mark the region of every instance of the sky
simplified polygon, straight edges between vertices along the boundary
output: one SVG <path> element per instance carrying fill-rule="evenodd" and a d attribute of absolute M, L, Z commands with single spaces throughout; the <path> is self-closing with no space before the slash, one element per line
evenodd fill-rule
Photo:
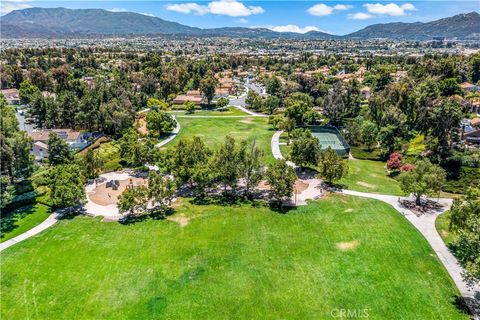
<path fill-rule="evenodd" d="M 426 22 L 462 13 L 480 11 L 480 1 L 339 1 L 280 1 L 276 0 L 260 1 L 222 0 L 200 1 L 190 0 L 178 1 L 174 0 L 140 1 L 72 1 L 0 0 L 0 14 L 3 15 L 13 10 L 34 7 L 62 7 L 75 9 L 82 8 L 99 8 L 114 11 L 130 11 L 153 16 L 195 27 L 210 28 L 231 26 L 252 27 L 263 27 L 278 31 L 289 31 L 302 33 L 313 30 L 322 31 L 337 35 L 341 35 L 356 31 L 371 24 L 394 22 L 414 22 L 419 21 Z"/>

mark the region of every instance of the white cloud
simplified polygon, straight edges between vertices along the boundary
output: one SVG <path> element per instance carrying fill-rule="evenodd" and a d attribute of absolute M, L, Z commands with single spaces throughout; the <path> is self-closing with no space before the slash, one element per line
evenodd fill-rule
<path fill-rule="evenodd" d="M 213 1 L 209 3 L 206 6 L 195 3 L 191 3 L 171 4 L 165 6 L 165 9 L 181 13 L 188 14 L 193 13 L 199 15 L 203 15 L 208 13 L 220 15 L 225 15 L 235 17 L 241 17 L 259 14 L 266 12 L 262 7 L 258 6 L 245 6 L 243 3 L 236 0 L 220 0 L 218 1 Z"/>
<path fill-rule="evenodd" d="M 311 31 L 320 31 L 320 29 L 314 26 L 310 26 L 300 27 L 296 25 L 294 25 L 288 24 L 290 25 L 278 26 L 274 26 L 266 27 L 269 29 L 278 32 L 288 32 L 299 33 L 303 34 L 308 32 Z"/>
<path fill-rule="evenodd" d="M 327 5 L 323 4 L 318 4 L 309 8 L 309 9 L 306 11 L 312 15 L 317 16 L 325 16 L 329 15 L 333 13 L 333 8 Z"/>
<path fill-rule="evenodd" d="M 127 12 L 128 10 L 124 8 L 110 8 L 112 9 L 107 9 L 107 11 L 114 12 Z"/>
<path fill-rule="evenodd" d="M 23 3 L 27 1 L 23 1 L 19 0 L 21 1 L 0 1 L 0 14 L 5 14 L 15 10 L 19 10 L 24 9 L 31 8 L 32 6 L 26 3 Z"/>
<path fill-rule="evenodd" d="M 241 18 L 235 21 L 235 22 L 244 24 L 248 23 L 248 20 L 244 18 Z"/>
<path fill-rule="evenodd" d="M 411 3 L 407 3 L 403 4 L 400 6 L 394 3 L 385 4 L 385 5 L 380 3 L 370 4 L 372 3 L 368 3 L 363 5 L 367 10 L 369 13 L 378 15 L 401 16 L 405 15 L 405 11 L 409 11 L 416 10 L 415 6 Z"/>
<path fill-rule="evenodd" d="M 350 5 L 338 4 L 334 6 L 333 7 L 325 4 L 317 4 L 307 9 L 308 14 L 309 13 L 315 16 L 327 16 L 334 13 L 334 11 L 341 11 L 349 9 L 353 7 Z"/>
<path fill-rule="evenodd" d="M 155 17 L 155 15 L 150 13 L 140 13 L 140 14 L 151 17 Z"/>
<path fill-rule="evenodd" d="M 357 13 L 348 15 L 349 19 L 359 20 L 363 20 L 368 19 L 373 17 L 374 16 L 368 13 L 359 12 Z"/>
<path fill-rule="evenodd" d="M 179 13 L 188 14 L 193 13 L 198 15 L 202 15 L 208 13 L 208 7 L 199 5 L 200 4 L 194 3 L 183 3 L 181 4 L 174 4 L 166 5 L 165 8 L 166 9 L 170 11 L 174 11 Z"/>
<path fill-rule="evenodd" d="M 353 6 L 350 5 L 338 4 L 333 7 L 336 10 L 347 10 L 353 7 Z"/>

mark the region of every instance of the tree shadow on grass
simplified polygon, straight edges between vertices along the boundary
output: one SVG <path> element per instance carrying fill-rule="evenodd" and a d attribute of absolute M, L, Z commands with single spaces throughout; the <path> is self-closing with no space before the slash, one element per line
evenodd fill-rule
<path fill-rule="evenodd" d="M 121 224 L 125 225 L 129 225 L 134 224 L 141 222 L 143 222 L 149 220 L 163 220 L 172 215 L 176 212 L 174 208 L 169 208 L 165 211 L 161 211 L 155 208 L 151 209 L 149 209 L 147 214 L 139 215 L 127 215 L 117 221 Z"/>
<path fill-rule="evenodd" d="M 18 227 L 18 225 L 15 225 L 15 222 L 35 212 L 35 205 L 27 205 L 29 206 L 22 207 L 7 213 L 2 212 L 2 215 L 0 219 L 0 238 L 4 238 L 6 234 L 12 231 Z"/>
<path fill-rule="evenodd" d="M 469 297 L 465 298 L 461 296 L 455 296 L 454 295 L 452 304 L 457 308 L 457 310 L 466 315 L 479 317 L 480 315 L 480 292 L 476 292 L 476 297 Z"/>

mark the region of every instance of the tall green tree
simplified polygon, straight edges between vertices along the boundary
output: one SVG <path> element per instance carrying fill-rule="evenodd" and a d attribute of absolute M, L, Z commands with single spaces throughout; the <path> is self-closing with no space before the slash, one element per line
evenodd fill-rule
<path fill-rule="evenodd" d="M 260 148 L 256 146 L 256 140 L 249 144 L 246 140 L 242 140 L 238 153 L 239 163 L 239 175 L 243 180 L 245 184 L 245 196 L 249 196 L 252 189 L 259 184 L 264 174 L 264 164 L 262 160 L 264 152 Z"/>
<path fill-rule="evenodd" d="M 52 167 L 49 173 L 49 177 L 50 197 L 53 203 L 56 208 L 65 208 L 77 206 L 85 202 L 86 198 L 84 185 L 85 181 L 81 170 L 79 166 L 74 164 L 59 164 Z"/>
<path fill-rule="evenodd" d="M 159 136 L 168 132 L 171 132 L 176 126 L 176 120 L 169 114 L 162 111 L 151 111 L 146 115 L 147 125 L 147 129 L 151 132 L 156 134 Z"/>
<path fill-rule="evenodd" d="M 306 129 L 295 129 L 292 133 L 292 140 L 290 156 L 291 160 L 298 166 L 309 166 L 307 165 L 315 166 L 318 162 L 320 156 L 321 150 L 320 143 L 318 139 L 312 135 L 310 130 Z"/>
<path fill-rule="evenodd" d="M 200 89 L 207 100 L 207 103 L 210 104 L 215 94 L 215 88 L 218 82 L 216 78 L 211 75 L 209 75 L 205 77 L 200 81 Z"/>
<path fill-rule="evenodd" d="M 238 150 L 234 137 L 226 136 L 223 143 L 220 147 L 214 154 L 213 161 L 213 165 L 214 171 L 216 175 L 216 180 L 223 184 L 225 193 L 228 186 L 235 190 L 239 177 L 239 161 Z"/>
<path fill-rule="evenodd" d="M 403 191 L 409 194 L 413 194 L 417 205 L 421 205 L 421 197 L 425 195 L 432 196 L 439 192 L 446 179 L 446 172 L 440 166 L 432 164 L 429 160 L 425 159 L 424 160 L 420 160 L 415 163 L 415 169 L 400 174 L 399 179 L 400 185 Z"/>
<path fill-rule="evenodd" d="M 321 178 L 325 179 L 326 182 L 330 184 L 341 179 L 347 175 L 348 171 L 348 163 L 339 156 L 334 150 L 330 148 L 321 151 L 318 164 L 318 174 Z"/>
<path fill-rule="evenodd" d="M 176 191 L 175 183 L 173 179 L 167 176 L 163 176 L 160 174 L 153 171 L 149 173 L 148 182 L 148 196 L 156 212 L 164 215 L 171 204 L 174 198 Z"/>
<path fill-rule="evenodd" d="M 287 164 L 285 160 L 276 160 L 273 164 L 268 167 L 266 174 L 267 181 L 270 187 L 270 196 L 275 202 L 280 203 L 287 198 L 292 197 L 294 190 L 294 185 L 297 178 L 296 174 L 294 169 Z"/>
<path fill-rule="evenodd" d="M 50 165 L 65 164 L 70 162 L 73 160 L 73 156 L 71 152 L 70 148 L 66 142 L 55 133 L 51 132 L 49 135 L 49 138 L 47 142 L 48 148 L 48 160 Z"/>

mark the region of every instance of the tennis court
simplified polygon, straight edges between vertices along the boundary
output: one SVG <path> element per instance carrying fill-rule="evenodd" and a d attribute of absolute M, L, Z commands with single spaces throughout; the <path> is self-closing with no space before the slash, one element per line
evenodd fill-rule
<path fill-rule="evenodd" d="M 343 156 L 349 153 L 349 145 L 341 135 L 339 131 L 335 127 L 325 126 L 316 126 L 314 127 L 309 127 L 312 133 L 312 135 L 318 138 L 322 149 L 326 149 L 329 147 L 337 152 L 338 155 Z"/>

